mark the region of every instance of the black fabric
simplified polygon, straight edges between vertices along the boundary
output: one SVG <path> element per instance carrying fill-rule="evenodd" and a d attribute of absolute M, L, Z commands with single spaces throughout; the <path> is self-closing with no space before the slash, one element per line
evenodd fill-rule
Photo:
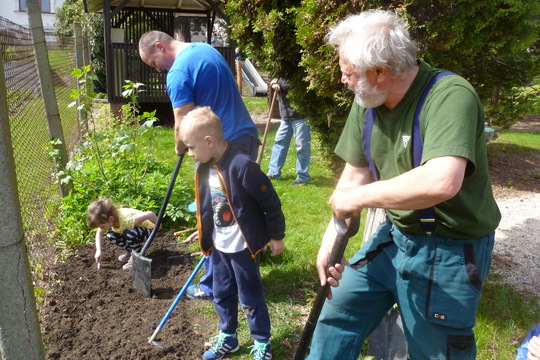
<path fill-rule="evenodd" d="M 365 257 L 351 264 L 349 263 L 346 265 L 355 270 L 360 268 L 366 265 L 374 259 L 380 254 L 382 253 L 383 249 L 384 249 L 394 244 L 393 241 L 389 241 L 391 242 L 381 243 L 383 244 L 378 245 L 376 249 L 367 253 Z"/>
<path fill-rule="evenodd" d="M 470 281 L 472 285 L 480 291 L 482 287 L 482 281 L 480 277 L 478 269 L 476 265 L 475 258 L 474 249 L 472 244 L 465 244 L 464 247 L 464 257 L 467 273 Z"/>
<path fill-rule="evenodd" d="M 475 344 L 475 339 L 474 335 L 448 335 L 448 354 L 447 358 L 448 360 L 452 359 L 452 354 L 467 352 L 471 351 L 471 350 Z"/>

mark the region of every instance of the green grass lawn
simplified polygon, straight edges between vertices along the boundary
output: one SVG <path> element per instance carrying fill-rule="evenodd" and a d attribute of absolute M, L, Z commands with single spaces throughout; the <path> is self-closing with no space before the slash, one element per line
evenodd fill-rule
<path fill-rule="evenodd" d="M 322 157 L 314 137 L 310 171 L 313 181 L 309 186 L 297 187 L 290 186 L 295 178 L 295 151 L 293 145 L 290 150 L 283 171 L 283 180 L 272 180 L 275 188 L 281 199 L 286 219 L 287 228 L 285 242 L 285 250 L 280 256 L 274 257 L 265 254 L 262 259 L 261 270 L 271 317 L 273 330 L 272 345 L 275 359 L 292 359 L 318 286 L 318 279 L 315 268 L 315 261 L 321 239 L 332 213 L 330 207 L 327 203 L 338 177 L 330 171 L 327 161 Z M 485 285 L 477 317 L 476 336 L 478 347 L 478 359 L 514 359 L 517 348 L 530 329 L 540 322 L 540 306 L 534 299 L 518 293 L 502 283 L 497 275 L 492 274 Z M 173 154 L 173 135 L 171 129 L 163 129 L 148 143 L 159 147 L 153 151 L 173 168 L 176 158 Z M 247 348 L 252 342 L 244 315 L 241 311 L 239 317 L 240 322 L 239 335 L 241 350 L 234 354 L 228 355 L 229 360 L 252 359 Z M 520 144 L 532 142 L 532 146 L 537 146 L 538 134 L 531 139 L 531 134 L 504 132 L 505 139 L 513 143 Z M 270 131 L 261 167 L 265 173 L 268 169 L 268 163 L 277 127 L 273 126 Z M 211 302 L 201 302 L 198 311 L 200 315 L 215 320 L 217 329 L 217 318 Z M 362 241 L 363 226 L 358 234 L 350 240 L 345 256 L 350 257 L 359 247 Z M 193 159 L 186 158 L 179 176 L 183 177 L 187 180 L 193 178 Z M 193 251 L 197 250 L 194 244 Z"/>

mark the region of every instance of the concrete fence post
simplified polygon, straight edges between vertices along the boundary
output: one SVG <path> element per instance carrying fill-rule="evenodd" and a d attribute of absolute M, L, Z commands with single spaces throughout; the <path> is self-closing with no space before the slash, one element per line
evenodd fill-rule
<path fill-rule="evenodd" d="M 8 113 L 7 90 L 5 84 L 4 67 L 0 57 L 0 202 L 2 209 L 0 216 L 0 263 L 2 267 L 0 274 L 0 360 L 14 360 L 27 359 L 38 360 L 45 359 L 45 353 L 42 341 L 29 263 L 25 248 L 24 237 L 17 185 Z"/>
<path fill-rule="evenodd" d="M 91 63 L 91 55 L 90 44 L 87 32 L 85 30 L 82 34 L 83 38 L 83 61 L 85 66 L 90 65 Z"/>
<path fill-rule="evenodd" d="M 58 171 L 64 171 L 68 160 L 67 150 L 63 133 L 62 124 L 60 118 L 49 59 L 47 46 L 44 33 L 40 7 L 39 6 L 38 0 L 26 0 L 29 23 L 31 29 L 40 81 L 42 96 L 46 113 L 49 132 L 51 138 L 60 141 L 52 146 L 59 154 L 54 160 Z M 62 183 L 60 186 L 62 196 L 67 196 L 72 186 L 72 183 Z"/>

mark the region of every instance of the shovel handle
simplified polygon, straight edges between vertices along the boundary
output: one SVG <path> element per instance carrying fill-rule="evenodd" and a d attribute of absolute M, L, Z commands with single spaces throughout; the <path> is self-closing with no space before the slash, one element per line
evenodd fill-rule
<path fill-rule="evenodd" d="M 360 215 L 353 215 L 350 219 L 349 225 L 346 224 L 345 220 L 338 219 L 334 213 L 333 219 L 337 234 L 329 258 L 327 268 L 327 276 L 330 277 L 329 268 L 340 262 L 343 257 L 349 239 L 358 232 L 360 221 Z M 294 360 L 304 360 L 310 342 L 318 319 L 329 290 L 329 284 L 327 283 L 319 288 L 303 332 L 295 355 Z"/>
<path fill-rule="evenodd" d="M 359 228 L 360 219 L 360 215 L 353 215 L 350 219 L 349 225 L 347 226 L 346 220 L 338 219 L 334 213 L 333 216 L 333 220 L 337 233 L 336 240 L 335 240 L 329 257 L 327 269 L 327 276 L 330 277 L 329 268 L 336 264 L 341 262 L 349 239 L 357 233 Z"/>
<path fill-rule="evenodd" d="M 140 253 L 141 257 L 145 255 L 149 247 L 153 241 L 159 230 L 161 223 L 163 217 L 175 184 L 177 176 L 183 160 L 185 154 L 181 154 L 178 158 L 165 196 L 162 204 L 155 224 L 153 229 Z"/>
<path fill-rule="evenodd" d="M 199 271 L 206 261 L 208 257 L 203 256 L 186 282 L 178 294 L 165 315 L 162 319 L 158 326 L 148 341 L 151 345 L 165 324 L 175 308 L 180 300 L 183 296 L 187 290 L 187 289 Z"/>
<path fill-rule="evenodd" d="M 277 91 L 274 91 L 270 105 L 267 122 L 265 128 L 265 129 L 261 146 L 256 162 L 261 165 L 262 158 L 264 151 L 265 146 L 270 125 L 271 122 L 274 105 L 277 93 Z"/>

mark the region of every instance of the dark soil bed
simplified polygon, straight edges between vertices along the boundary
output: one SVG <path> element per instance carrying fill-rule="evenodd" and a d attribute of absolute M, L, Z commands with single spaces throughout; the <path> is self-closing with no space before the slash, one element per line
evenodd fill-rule
<path fill-rule="evenodd" d="M 147 254 L 152 260 L 152 298 L 145 297 L 132 287 L 131 271 L 121 270 L 122 264 L 116 258 L 124 251 L 119 247 L 104 243 L 104 258 L 101 270 L 97 270 L 94 260 L 94 244 L 80 247 L 67 261 L 59 263 L 51 270 L 54 274 L 56 285 L 48 297 L 41 311 L 43 334 L 47 349 L 47 359 L 117 360 L 182 359 L 201 359 L 205 343 L 212 336 L 217 324 L 216 320 L 207 318 L 193 310 L 201 302 L 182 298 L 157 337 L 164 350 L 152 346 L 147 342 L 190 275 L 200 258 L 170 258 L 182 254 L 189 254 L 187 249 L 169 245 L 177 243 L 174 231 L 156 237 Z"/>

